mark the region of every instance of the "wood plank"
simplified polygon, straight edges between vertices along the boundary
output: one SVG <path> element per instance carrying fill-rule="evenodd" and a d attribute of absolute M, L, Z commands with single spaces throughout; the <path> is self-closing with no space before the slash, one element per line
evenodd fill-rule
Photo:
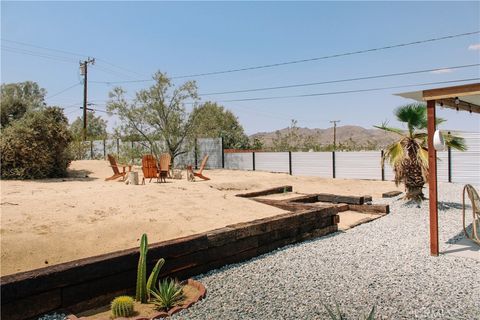
<path fill-rule="evenodd" d="M 382 198 L 388 198 L 395 197 L 403 193 L 404 192 L 398 191 L 391 191 L 383 193 L 382 194 Z"/>
<path fill-rule="evenodd" d="M 363 204 L 364 202 L 364 197 L 362 196 L 347 196 L 331 194 L 321 193 L 322 194 L 317 194 L 318 198 L 319 201 L 324 202 L 338 203 L 355 204 Z"/>
<path fill-rule="evenodd" d="M 435 100 L 439 99 L 452 98 L 471 95 L 480 94 L 480 83 L 472 83 L 474 84 L 469 84 L 449 87 L 432 89 L 426 90 L 423 91 L 423 96 L 424 100 L 429 101 Z"/>
<path fill-rule="evenodd" d="M 389 212 L 389 205 L 381 204 L 371 205 L 367 205 L 363 204 L 365 205 L 349 205 L 349 209 L 353 211 L 362 212 L 360 213 L 383 214 L 388 214 Z"/>
<path fill-rule="evenodd" d="M 429 210 L 430 228 L 430 252 L 432 256 L 438 256 L 439 252 L 438 225 L 437 191 L 437 174 L 436 151 L 433 145 L 433 138 L 436 126 L 435 121 L 436 115 L 435 104 L 435 100 L 429 100 L 427 103 L 427 121 L 428 143 L 429 180 L 429 204 L 430 212 Z"/>
<path fill-rule="evenodd" d="M 235 196 L 240 197 L 248 198 L 262 196 L 274 194 L 284 193 L 293 191 L 293 187 L 290 185 L 286 185 L 284 186 L 276 187 L 249 193 L 239 194 Z"/>

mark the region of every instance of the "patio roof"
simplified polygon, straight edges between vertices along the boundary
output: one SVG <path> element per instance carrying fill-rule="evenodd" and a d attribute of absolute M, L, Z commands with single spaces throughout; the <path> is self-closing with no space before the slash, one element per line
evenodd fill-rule
<path fill-rule="evenodd" d="M 464 85 L 449 87 L 417 91 L 401 93 L 395 95 L 421 102 L 423 102 L 430 100 L 435 100 L 437 104 L 444 107 L 471 112 L 480 113 L 480 83 L 473 83 Z"/>

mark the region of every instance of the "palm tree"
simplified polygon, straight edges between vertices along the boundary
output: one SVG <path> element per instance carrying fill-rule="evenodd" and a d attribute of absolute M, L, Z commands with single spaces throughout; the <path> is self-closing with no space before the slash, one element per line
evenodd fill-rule
<path fill-rule="evenodd" d="M 396 128 L 388 127 L 386 123 L 375 127 L 382 130 L 395 133 L 399 135 L 400 139 L 387 147 L 382 160 L 382 167 L 385 160 L 389 161 L 394 170 L 395 176 L 395 182 L 398 186 L 402 181 L 405 185 L 406 193 L 404 199 L 413 200 L 419 202 L 425 199 L 422 189 L 424 185 L 428 180 L 428 160 L 427 137 L 426 129 L 427 127 L 427 118 L 426 105 L 421 103 L 415 103 L 401 106 L 394 111 L 398 121 L 399 121 L 407 124 L 408 130 L 406 131 Z M 463 151 L 467 149 L 463 138 L 449 134 L 443 136 L 447 145 L 451 147 Z M 436 118 L 436 125 L 445 122 L 444 119 Z"/>

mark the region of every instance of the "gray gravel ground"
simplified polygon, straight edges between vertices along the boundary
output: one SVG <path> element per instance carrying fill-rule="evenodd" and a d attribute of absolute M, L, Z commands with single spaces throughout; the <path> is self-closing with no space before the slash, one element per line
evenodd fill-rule
<path fill-rule="evenodd" d="M 428 200 L 419 208 L 414 204 L 406 204 L 402 199 L 382 200 L 391 204 L 391 214 L 367 224 L 360 225 L 343 233 L 338 233 L 314 240 L 286 247 L 246 262 L 222 268 L 197 277 L 207 288 L 207 298 L 175 316 L 172 319 L 329 319 L 323 303 L 334 306 L 336 301 L 349 319 L 362 319 L 374 305 L 377 310 L 375 319 L 442 319 L 469 320 L 480 319 L 480 260 L 444 255 L 436 258 L 429 255 Z M 461 230 L 461 185 L 439 183 L 439 199 L 440 249 L 444 250 L 459 237 Z"/>

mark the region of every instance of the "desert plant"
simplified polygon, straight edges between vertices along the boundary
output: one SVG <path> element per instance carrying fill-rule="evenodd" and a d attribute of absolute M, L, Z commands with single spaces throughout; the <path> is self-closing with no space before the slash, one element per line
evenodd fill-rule
<path fill-rule="evenodd" d="M 183 290 L 183 286 L 176 281 L 171 279 L 165 279 L 159 282 L 159 286 L 150 292 L 153 296 L 153 302 L 157 308 L 157 309 L 162 310 L 164 309 L 167 310 L 179 304 L 184 297 Z"/>
<path fill-rule="evenodd" d="M 37 179 L 63 177 L 67 175 L 67 168 L 71 160 L 68 148 L 72 138 L 68 128 L 68 122 L 61 108 L 55 107 L 46 107 L 39 110 L 31 111 L 24 114 L 20 119 L 11 121 L 9 125 L 3 129 L 0 139 L 1 171 L 1 177 L 8 179 Z"/>
<path fill-rule="evenodd" d="M 406 132 L 400 129 L 388 127 L 386 123 L 375 127 L 382 130 L 395 133 L 400 136 L 399 140 L 388 146 L 386 151 L 382 160 L 382 165 L 385 160 L 388 160 L 394 169 L 395 175 L 395 181 L 397 185 L 403 181 L 406 191 L 405 199 L 420 201 L 424 199 L 422 188 L 428 179 L 428 161 L 427 134 L 425 130 L 427 127 L 427 114 L 425 104 L 419 104 L 415 103 L 402 106 L 396 109 L 395 114 L 398 121 L 406 123 L 408 128 Z M 447 145 L 451 147 L 462 151 L 466 149 L 463 138 L 451 135 L 444 136 Z M 444 123 L 444 119 L 436 118 L 436 124 Z"/>
<path fill-rule="evenodd" d="M 163 258 L 159 259 L 153 269 L 147 281 L 146 277 L 148 244 L 147 234 L 143 234 L 141 238 L 140 249 L 140 255 L 138 265 L 137 274 L 136 291 L 136 295 L 135 299 L 141 303 L 145 303 L 149 300 L 151 292 L 158 277 L 160 270 L 163 265 L 165 261 Z"/>
<path fill-rule="evenodd" d="M 134 309 L 134 299 L 129 296 L 119 296 L 114 299 L 111 304 L 111 310 L 114 318 L 121 317 L 128 317 L 133 315 Z"/>
<path fill-rule="evenodd" d="M 324 307 L 326 308 L 329 315 L 332 320 L 347 320 L 347 319 L 344 313 L 342 313 L 338 305 L 338 303 L 336 303 L 336 314 L 326 305 L 324 303 Z M 364 320 L 374 320 L 375 306 L 373 306 L 368 316 L 364 317 Z"/>

